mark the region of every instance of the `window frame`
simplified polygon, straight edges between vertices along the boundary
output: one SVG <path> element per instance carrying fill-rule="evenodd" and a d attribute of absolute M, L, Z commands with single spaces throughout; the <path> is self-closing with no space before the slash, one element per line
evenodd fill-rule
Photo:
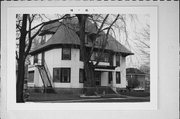
<path fill-rule="evenodd" d="M 71 60 L 71 48 L 62 48 L 62 58 L 60 59 L 65 60 Z M 69 58 L 65 59 L 67 58 L 64 58 L 63 50 L 65 49 L 68 49 L 70 51 Z"/>
<path fill-rule="evenodd" d="M 61 68 L 60 75 L 61 73 L 60 79 L 60 83 L 70 83 L 71 81 L 71 68 L 66 68 Z M 62 81 L 62 75 L 63 77 L 62 73 L 64 69 L 67 70 L 68 69 L 69 71 L 69 76 L 68 74 L 69 79 L 70 80 L 66 82 Z"/>
<path fill-rule="evenodd" d="M 116 72 L 116 84 L 121 84 L 121 72 Z M 117 75 L 119 75 L 119 80 L 117 76 Z"/>
<path fill-rule="evenodd" d="M 28 71 L 28 81 L 27 79 L 28 83 L 34 83 L 34 76 L 35 71 L 34 70 L 32 71 Z M 30 74 L 33 73 L 33 79 L 32 77 L 33 80 L 29 80 L 30 78 Z"/>
<path fill-rule="evenodd" d="M 100 60 L 100 62 L 104 62 L 109 63 L 110 62 L 110 58 L 108 57 L 110 57 L 110 53 L 106 52 L 104 52 L 101 57 Z M 98 57 L 98 52 L 93 52 L 92 56 L 91 57 L 92 62 L 93 61 L 97 61 L 97 59 L 99 56 Z"/>
<path fill-rule="evenodd" d="M 70 83 L 71 81 L 71 68 L 57 68 L 53 68 L 53 82 L 58 83 L 56 82 L 63 83 Z M 68 69 L 69 73 L 68 78 L 69 76 L 69 81 L 62 81 L 63 74 L 62 73 L 64 69 L 67 70 Z M 54 72 L 55 70 L 59 70 L 58 80 L 57 78 L 55 81 L 55 76 Z"/>
<path fill-rule="evenodd" d="M 113 76 L 111 71 L 109 71 L 108 74 L 108 82 L 110 85 L 113 80 Z M 111 75 L 110 76 L 110 74 L 111 74 Z"/>
<path fill-rule="evenodd" d="M 61 68 L 53 68 L 53 83 L 54 81 L 55 83 L 60 82 L 61 73 Z M 59 76 L 57 80 L 55 80 L 55 75 L 54 74 L 55 74 L 54 70 L 60 70 L 59 72 Z"/>

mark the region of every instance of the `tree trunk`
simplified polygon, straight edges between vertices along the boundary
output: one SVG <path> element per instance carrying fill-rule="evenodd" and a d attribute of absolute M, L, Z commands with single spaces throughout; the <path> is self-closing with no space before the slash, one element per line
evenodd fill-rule
<path fill-rule="evenodd" d="M 80 42 L 80 46 L 81 54 L 83 59 L 84 65 L 85 76 L 84 87 L 84 88 L 88 89 L 84 92 L 88 93 L 93 92 L 92 91 L 91 89 L 95 87 L 94 74 L 94 67 L 92 63 L 90 63 L 88 58 L 90 53 L 88 53 L 88 52 L 85 45 L 85 24 L 87 19 L 87 15 L 85 14 L 77 14 L 76 16 L 78 17 L 80 29 L 79 34 Z M 89 92 L 89 88 L 91 91 Z"/>
<path fill-rule="evenodd" d="M 16 86 L 16 101 L 19 102 L 24 102 L 23 97 L 23 93 L 24 81 L 25 65 L 25 43 L 27 31 L 26 32 L 27 22 L 27 14 L 23 14 L 22 27 L 20 33 L 21 31 L 21 34 L 19 42 L 19 52 L 18 67 L 17 79 Z"/>
<path fill-rule="evenodd" d="M 95 72 L 93 64 L 89 63 L 85 63 L 84 66 L 85 73 L 86 79 L 84 82 L 84 87 L 91 87 L 89 88 L 94 87 L 95 87 L 94 73 Z"/>

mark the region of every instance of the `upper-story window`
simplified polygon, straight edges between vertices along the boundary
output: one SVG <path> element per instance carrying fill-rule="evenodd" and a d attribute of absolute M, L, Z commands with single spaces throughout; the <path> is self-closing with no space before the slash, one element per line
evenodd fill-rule
<path fill-rule="evenodd" d="M 43 44 L 47 42 L 52 36 L 52 34 L 46 34 L 42 36 L 41 35 L 41 39 L 40 43 Z"/>
<path fill-rule="evenodd" d="M 120 66 L 120 55 L 116 54 L 116 66 Z"/>
<path fill-rule="evenodd" d="M 38 54 L 34 55 L 34 64 L 37 63 L 38 63 Z"/>
<path fill-rule="evenodd" d="M 69 48 L 62 48 L 62 60 L 71 60 L 71 49 Z"/>
<path fill-rule="evenodd" d="M 46 35 L 43 35 L 41 38 L 41 42 L 39 43 L 44 44 L 46 41 Z"/>
<path fill-rule="evenodd" d="M 109 53 L 101 53 L 103 54 L 96 52 L 94 52 L 91 58 L 91 60 L 100 60 L 100 62 L 109 62 L 110 58 L 110 57 Z"/>

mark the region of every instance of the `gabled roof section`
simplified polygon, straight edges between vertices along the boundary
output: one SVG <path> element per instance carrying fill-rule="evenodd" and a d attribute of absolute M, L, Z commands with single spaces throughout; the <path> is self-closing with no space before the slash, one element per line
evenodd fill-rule
<path fill-rule="evenodd" d="M 45 44 L 41 45 L 38 46 L 33 49 L 30 53 L 31 54 L 33 54 L 47 50 L 48 50 L 61 45 L 71 45 L 80 46 L 80 40 L 77 34 L 77 33 L 79 30 L 78 21 L 75 19 L 71 20 L 66 20 L 61 23 L 60 22 L 56 22 L 51 25 L 51 24 L 48 25 L 44 27 L 41 33 L 41 35 L 48 34 L 49 32 L 48 30 L 50 29 L 50 32 L 55 33 L 54 34 Z M 129 55 L 133 55 L 133 53 L 131 52 L 124 46 L 120 43 L 114 38 L 110 35 L 108 37 L 107 43 L 105 49 L 105 50 L 109 50 L 117 53 L 121 53 L 125 56 Z M 89 20 L 86 24 L 86 33 L 96 33 L 97 31 L 97 29 Z M 92 47 L 92 43 L 88 42 L 86 45 L 86 47 Z M 102 41 L 104 37 L 103 38 L 103 34 L 102 36 L 98 37 L 98 41 Z M 99 48 L 98 45 L 95 45 L 95 48 Z"/>

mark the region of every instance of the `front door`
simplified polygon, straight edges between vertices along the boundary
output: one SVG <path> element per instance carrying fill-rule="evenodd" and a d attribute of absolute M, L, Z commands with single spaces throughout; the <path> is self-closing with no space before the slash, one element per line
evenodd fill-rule
<path fill-rule="evenodd" d="M 95 72 L 95 82 L 96 86 L 101 86 L 101 72 L 97 72 L 99 71 Z"/>

